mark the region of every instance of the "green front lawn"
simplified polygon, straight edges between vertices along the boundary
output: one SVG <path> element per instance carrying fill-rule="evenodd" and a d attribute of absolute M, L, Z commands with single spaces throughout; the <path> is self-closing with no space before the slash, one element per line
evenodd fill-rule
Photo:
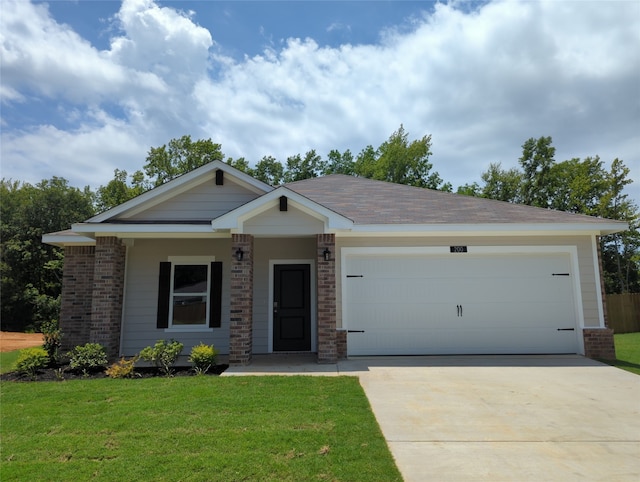
<path fill-rule="evenodd" d="M 0 463 L 1 480 L 86 480 L 255 481 L 392 481 L 401 479 L 357 377 L 218 377 L 204 376 L 129 380 L 108 379 L 26 383 L 2 382 L 0 396 L 2 453 Z"/>
<path fill-rule="evenodd" d="M 0 352 L 0 374 L 6 373 L 12 371 L 17 360 L 20 350 L 14 350 L 16 351 L 4 352 Z"/>
<path fill-rule="evenodd" d="M 640 375 L 640 332 L 635 333 L 617 334 L 614 335 L 617 361 L 610 363 L 617 367 Z"/>

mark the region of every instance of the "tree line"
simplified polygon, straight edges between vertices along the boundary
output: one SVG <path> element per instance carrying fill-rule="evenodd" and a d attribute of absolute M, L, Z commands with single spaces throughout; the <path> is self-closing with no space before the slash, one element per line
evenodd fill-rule
<path fill-rule="evenodd" d="M 355 155 L 350 151 L 331 150 L 324 159 L 314 150 L 288 157 L 283 164 L 271 156 L 262 157 L 253 167 L 246 159 L 225 157 L 221 146 L 210 139 L 193 140 L 188 135 L 173 139 L 161 146 L 150 148 L 142 168 L 131 174 L 116 168 L 113 179 L 96 189 L 71 187 L 65 178 L 54 177 L 34 185 L 7 179 L 0 180 L 0 227 L 1 321 L 3 330 L 37 330 L 43 321 L 57 319 L 59 312 L 63 258 L 63 250 L 41 243 L 42 234 L 68 229 L 71 225 L 122 203 L 214 160 L 222 161 L 270 185 L 277 185 L 330 174 L 344 174 L 451 192 L 453 186 L 441 178 L 431 162 L 431 136 L 410 140 L 407 132 L 401 127 L 375 149 L 371 144 Z M 620 159 L 614 159 L 608 169 L 598 157 L 576 158 L 560 162 L 556 161 L 551 136 L 526 139 L 516 168 L 503 169 L 500 163 L 492 163 L 480 176 L 480 181 L 458 187 L 457 194 L 480 197 L 625 221 L 632 227 L 627 232 L 602 237 L 601 242 L 605 288 L 607 293 L 640 292 L 640 240 L 638 207 L 623 190 L 631 181 L 628 169 Z"/>

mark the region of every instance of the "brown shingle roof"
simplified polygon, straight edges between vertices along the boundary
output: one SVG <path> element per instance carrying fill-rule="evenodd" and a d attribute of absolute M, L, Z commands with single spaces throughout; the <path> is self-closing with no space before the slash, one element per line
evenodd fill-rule
<path fill-rule="evenodd" d="M 332 175 L 284 184 L 285 187 L 337 213 L 350 219 L 356 224 L 452 224 L 549 223 L 611 223 L 611 221 L 599 218 L 468 196 L 344 175 Z"/>

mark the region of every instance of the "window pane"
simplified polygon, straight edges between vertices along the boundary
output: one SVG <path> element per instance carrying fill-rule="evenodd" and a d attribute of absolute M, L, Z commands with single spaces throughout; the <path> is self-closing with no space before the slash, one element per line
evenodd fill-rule
<path fill-rule="evenodd" d="M 174 293 L 206 293 L 207 289 L 207 265 L 176 265 L 174 269 Z"/>
<path fill-rule="evenodd" d="M 189 325 L 206 324 L 206 296 L 175 296 L 173 304 L 173 325 Z"/>

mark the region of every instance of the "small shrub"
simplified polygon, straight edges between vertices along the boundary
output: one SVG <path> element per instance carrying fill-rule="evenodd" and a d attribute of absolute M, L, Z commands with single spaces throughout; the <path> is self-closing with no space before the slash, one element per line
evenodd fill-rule
<path fill-rule="evenodd" d="M 56 381 L 64 381 L 64 375 L 66 367 L 59 367 L 54 370 L 54 374 L 56 379 Z"/>
<path fill-rule="evenodd" d="M 51 321 L 46 321 L 41 324 L 41 329 L 44 341 L 42 346 L 48 353 L 50 364 L 55 365 L 59 363 L 60 359 L 60 355 L 59 351 L 61 346 L 62 334 L 61 330 L 59 328 L 58 320 L 49 320 Z"/>
<path fill-rule="evenodd" d="M 49 357 L 46 350 L 41 347 L 34 347 L 32 348 L 28 348 L 20 351 L 18 358 L 16 361 L 15 367 L 17 371 L 27 374 L 31 379 L 35 379 L 37 374 L 38 370 L 45 368 L 49 363 Z"/>
<path fill-rule="evenodd" d="M 119 360 L 106 369 L 106 374 L 111 378 L 132 378 L 135 374 L 134 370 L 135 368 L 135 364 L 137 357 L 134 357 L 128 360 L 123 357 Z"/>
<path fill-rule="evenodd" d="M 188 361 L 194 365 L 194 371 L 200 375 L 208 372 L 211 367 L 216 365 L 216 363 L 218 352 L 213 345 L 206 345 L 201 343 L 192 348 Z"/>
<path fill-rule="evenodd" d="M 88 344 L 76 346 L 70 353 L 70 361 L 69 365 L 71 369 L 77 370 L 81 370 L 84 375 L 88 375 L 90 371 L 95 371 L 104 367 L 107 363 L 107 357 L 103 346 L 97 343 L 86 343 Z"/>
<path fill-rule="evenodd" d="M 176 340 L 170 339 L 172 340 L 158 340 L 153 347 L 149 346 L 143 349 L 139 355 L 143 360 L 151 362 L 163 373 L 167 376 L 172 375 L 172 368 L 183 349 L 184 345 Z"/>

